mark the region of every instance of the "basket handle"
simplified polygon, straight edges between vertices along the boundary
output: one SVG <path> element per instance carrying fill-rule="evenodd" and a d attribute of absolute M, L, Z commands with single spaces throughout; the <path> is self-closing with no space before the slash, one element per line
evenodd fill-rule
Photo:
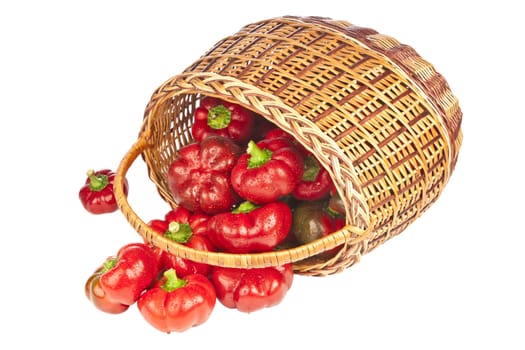
<path fill-rule="evenodd" d="M 114 190 L 119 208 L 131 225 L 145 241 L 167 252 L 193 261 L 217 266 L 239 268 L 260 268 L 298 262 L 342 245 L 351 245 L 363 242 L 371 233 L 373 227 L 372 223 L 366 230 L 351 225 L 347 225 L 341 229 L 325 237 L 303 245 L 282 250 L 258 253 L 242 254 L 236 254 L 220 252 L 213 252 L 197 250 L 175 242 L 156 232 L 140 218 L 131 207 L 124 192 L 124 180 L 130 167 L 140 154 L 150 146 L 146 140 L 146 136 L 142 135 L 125 155 L 118 166 L 114 182 Z"/>

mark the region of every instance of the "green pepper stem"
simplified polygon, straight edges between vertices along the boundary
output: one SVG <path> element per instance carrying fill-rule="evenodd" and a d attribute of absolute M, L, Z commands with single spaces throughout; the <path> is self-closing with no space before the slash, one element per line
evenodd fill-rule
<path fill-rule="evenodd" d="M 247 152 L 250 156 L 248 160 L 248 169 L 260 167 L 266 163 L 271 159 L 273 152 L 268 149 L 263 149 L 259 148 L 255 142 L 252 139 L 247 146 Z"/>
<path fill-rule="evenodd" d="M 254 210 L 255 209 L 260 208 L 253 203 L 249 201 L 244 201 L 236 208 L 232 211 L 233 214 L 248 213 Z"/>
<path fill-rule="evenodd" d="M 168 229 L 169 230 L 165 232 L 164 236 L 169 239 L 175 242 L 180 243 L 187 243 L 190 238 L 191 238 L 192 234 L 192 230 L 189 224 L 185 223 L 181 223 L 173 221 L 169 223 Z"/>
<path fill-rule="evenodd" d="M 183 287 L 187 284 L 187 280 L 181 279 L 177 277 L 175 269 L 171 268 L 162 273 L 165 280 L 161 287 L 164 291 L 171 292 L 179 288 Z"/>
<path fill-rule="evenodd" d="M 221 129 L 226 128 L 229 124 L 231 120 L 231 111 L 223 105 L 219 105 L 212 108 L 208 110 L 208 125 L 213 129 Z"/>
<path fill-rule="evenodd" d="M 87 175 L 90 181 L 89 186 L 91 191 L 93 191 L 97 192 L 103 190 L 109 183 L 109 179 L 107 175 L 101 174 L 95 174 L 94 170 L 91 169 L 87 171 Z"/>
<path fill-rule="evenodd" d="M 314 181 L 317 177 L 320 171 L 320 166 L 317 160 L 313 156 L 309 155 L 305 157 L 304 162 L 304 170 L 302 178 L 303 181 L 310 182 Z"/>
<path fill-rule="evenodd" d="M 325 212 L 333 218 L 344 218 L 344 215 L 336 211 L 330 207 L 329 206 L 325 208 Z"/>
<path fill-rule="evenodd" d="M 115 267 L 118 261 L 118 258 L 116 257 L 109 257 L 104 263 L 101 270 L 101 273 L 104 273 L 110 270 L 114 267 Z"/>

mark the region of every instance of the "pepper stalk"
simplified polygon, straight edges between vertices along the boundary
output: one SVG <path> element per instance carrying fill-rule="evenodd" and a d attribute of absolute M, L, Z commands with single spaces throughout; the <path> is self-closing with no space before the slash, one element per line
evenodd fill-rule
<path fill-rule="evenodd" d="M 164 236 L 169 239 L 175 242 L 180 243 L 187 243 L 193 234 L 190 225 L 187 223 L 181 223 L 174 221 L 169 223 L 168 229 L 165 233 Z"/>
<path fill-rule="evenodd" d="M 230 124 L 231 120 L 231 111 L 223 105 L 218 105 L 218 106 L 211 108 L 208 113 L 208 125 L 213 129 L 221 129 L 225 128 Z"/>
<path fill-rule="evenodd" d="M 108 176 L 103 174 L 99 174 L 97 175 L 93 169 L 91 169 L 87 171 L 87 175 L 90 181 L 89 186 L 90 190 L 93 191 L 97 192 L 101 191 L 108 185 L 109 181 Z"/>
<path fill-rule="evenodd" d="M 309 155 L 305 157 L 304 162 L 304 170 L 302 178 L 302 181 L 310 181 L 308 182 L 314 181 L 317 177 L 320 171 L 320 166 L 318 162 L 313 156 Z"/>
<path fill-rule="evenodd" d="M 253 203 L 249 201 L 243 201 L 238 207 L 231 211 L 235 214 L 248 213 L 260 207 L 258 206 Z"/>
<path fill-rule="evenodd" d="M 180 288 L 184 287 L 187 283 L 187 281 L 183 279 L 178 278 L 175 269 L 171 268 L 162 273 L 165 280 L 163 284 L 162 283 L 161 288 L 167 292 L 171 292 L 179 288 Z"/>
<path fill-rule="evenodd" d="M 273 153 L 271 150 L 265 148 L 263 149 L 259 148 L 255 142 L 252 139 L 247 146 L 247 152 L 250 156 L 248 160 L 248 169 L 256 168 L 261 166 L 268 162 L 271 158 Z"/>

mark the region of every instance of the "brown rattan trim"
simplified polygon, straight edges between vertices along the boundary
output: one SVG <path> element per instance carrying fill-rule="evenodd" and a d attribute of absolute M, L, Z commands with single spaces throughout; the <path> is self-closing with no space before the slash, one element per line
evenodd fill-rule
<path fill-rule="evenodd" d="M 455 166 L 462 140 L 461 124 L 462 114 L 457 98 L 452 92 L 448 83 L 444 77 L 434 69 L 434 66 L 420 56 L 411 46 L 403 44 L 394 38 L 379 33 L 374 29 L 356 26 L 345 21 L 337 21 L 322 17 L 302 17 L 286 16 L 290 19 L 318 25 L 336 30 L 349 37 L 357 40 L 363 45 L 368 46 L 370 50 L 384 55 L 400 68 L 400 72 L 404 73 L 421 90 L 421 94 L 430 105 L 436 110 L 436 114 L 443 125 L 450 148 L 449 174 L 451 174 Z"/>
<path fill-rule="evenodd" d="M 131 225 L 141 236 L 147 242 L 168 252 L 189 260 L 218 266 L 240 268 L 256 268 L 274 266 L 303 261 L 308 258 L 337 247 L 341 246 L 361 244 L 368 238 L 372 231 L 373 224 L 366 230 L 348 225 L 326 237 L 307 244 L 283 250 L 251 254 L 234 254 L 218 252 L 212 252 L 197 250 L 170 240 L 161 235 L 146 224 L 132 209 L 124 192 L 124 180 L 130 167 L 141 154 L 151 146 L 145 138 L 139 138 L 122 159 L 116 172 L 114 187 L 117 203 L 121 211 L 126 214 L 125 217 Z M 299 269 L 304 265 L 298 264 Z"/>

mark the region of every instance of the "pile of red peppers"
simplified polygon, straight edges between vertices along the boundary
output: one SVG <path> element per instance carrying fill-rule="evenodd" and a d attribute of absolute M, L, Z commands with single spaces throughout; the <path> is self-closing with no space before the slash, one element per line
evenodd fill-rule
<path fill-rule="evenodd" d="M 150 227 L 164 237 L 197 250 L 233 253 L 248 253 L 267 252 L 291 246 L 305 244 L 329 234 L 345 226 L 344 206 L 336 191 L 330 175 L 313 154 L 300 145 L 293 137 L 264 118 L 237 104 L 210 97 L 203 97 L 195 111 L 192 129 L 193 142 L 179 149 L 176 157 L 169 168 L 166 180 L 170 191 L 178 206 L 147 223 Z M 208 320 L 217 302 L 228 308 L 248 313 L 277 305 L 283 300 L 292 285 L 294 272 L 291 264 L 264 268 L 228 268 L 199 263 L 179 257 L 144 242 L 127 244 L 103 262 L 86 281 L 85 294 L 96 308 L 109 314 L 121 314 L 135 303 L 142 317 L 152 326 L 162 332 L 183 332 Z M 105 169 L 97 172 L 90 171 L 79 196 L 84 208 L 93 214 L 111 213 L 117 209 L 112 186 L 114 173 Z M 322 254 L 328 258 L 337 253 L 336 249 Z M 125 181 L 125 194 L 129 190 Z"/>

